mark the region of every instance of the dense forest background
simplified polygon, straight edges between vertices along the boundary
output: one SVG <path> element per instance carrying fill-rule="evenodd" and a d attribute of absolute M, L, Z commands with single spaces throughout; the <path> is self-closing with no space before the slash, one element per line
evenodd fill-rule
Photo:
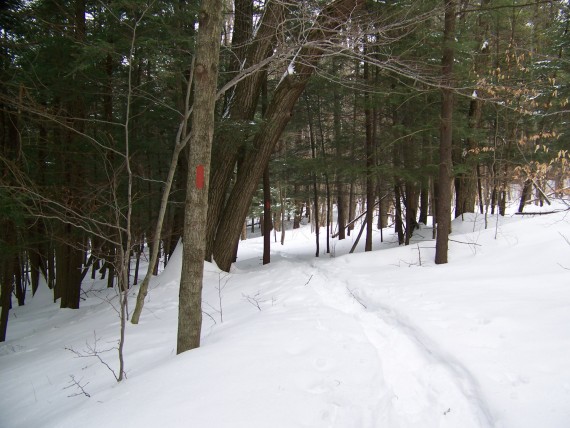
<path fill-rule="evenodd" d="M 240 238 L 260 226 L 268 239 L 271 228 L 298 227 L 303 217 L 311 221 L 317 236 L 316 255 L 331 251 L 328 243 L 352 233 L 356 216 L 366 213 L 361 231 L 368 251 L 372 249 L 372 228 L 395 227 L 401 244 L 406 246 L 419 223 L 437 220 L 438 263 L 446 263 L 449 219 L 470 212 L 504 215 L 507 201 L 520 197 L 519 212 L 531 199 L 547 204 L 549 196 L 567 193 L 569 96 L 568 32 L 570 8 L 568 1 L 487 0 L 475 1 L 347 1 L 223 0 L 222 9 L 215 124 L 208 184 L 209 198 L 205 228 L 205 257 L 229 271 Z M 195 89 L 197 39 L 202 10 L 198 1 L 57 0 L 7 1 L 0 6 L 0 273 L 2 308 L 0 340 L 4 340 L 13 297 L 23 306 L 28 287 L 35 293 L 42 275 L 62 308 L 79 308 L 82 278 L 98 275 L 126 295 L 130 285 L 138 283 L 138 263 L 146 247 L 158 257 L 150 265 L 155 274 L 168 259 L 183 234 L 188 180 L 199 172 L 189 169 Z M 319 248 L 319 230 L 327 235 L 327 249 Z"/>

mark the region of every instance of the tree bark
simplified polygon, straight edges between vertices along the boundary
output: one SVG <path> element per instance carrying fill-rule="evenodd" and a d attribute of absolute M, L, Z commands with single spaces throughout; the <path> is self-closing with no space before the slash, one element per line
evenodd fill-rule
<path fill-rule="evenodd" d="M 316 172 L 313 169 L 312 173 L 313 195 L 314 210 L 311 220 L 315 229 L 315 236 L 316 248 L 315 257 L 319 257 L 320 253 L 320 230 L 319 207 L 319 200 L 317 176 Z M 311 157 L 315 162 L 316 158 L 316 146 L 311 110 L 311 106 L 309 105 L 308 98 L 306 98 L 307 117 L 309 132 L 309 137 L 311 152 Z"/>
<path fill-rule="evenodd" d="M 333 129 L 335 145 L 335 154 L 337 166 L 342 162 L 343 154 L 344 150 L 343 145 L 343 141 L 341 119 L 342 114 L 341 99 L 341 94 L 336 84 L 333 88 L 333 119 L 334 125 Z M 346 238 L 346 229 L 345 190 L 345 186 L 338 166 L 335 176 L 335 183 L 337 202 L 337 215 L 338 239 L 342 240 Z M 339 71 L 339 66 L 336 61 L 333 60 L 333 72 L 335 73 Z"/>
<path fill-rule="evenodd" d="M 442 104 L 440 130 L 440 148 L 437 217 L 437 230 L 435 264 L 444 264 L 448 262 L 448 237 L 451 225 L 451 182 L 453 173 L 452 166 L 452 121 L 454 97 L 452 87 L 452 79 L 454 56 L 456 9 L 455 0 L 444 0 L 445 8 L 443 46 L 442 69 Z"/>
<path fill-rule="evenodd" d="M 263 265 L 270 263 L 270 249 L 271 245 L 270 234 L 272 228 L 271 215 L 271 197 L 270 180 L 269 169 L 270 168 L 266 167 L 263 174 L 263 185 L 264 207 L 264 212 L 263 217 L 264 219 L 262 228 L 264 240 L 263 251 Z"/>
<path fill-rule="evenodd" d="M 365 146 L 366 158 L 365 162 L 366 170 L 366 229 L 365 252 L 372 251 L 372 242 L 374 206 L 374 182 L 373 178 L 374 156 L 374 112 L 372 107 L 369 93 L 365 91 L 364 95 L 365 111 Z M 363 78 L 366 83 L 370 80 L 369 71 L 370 66 L 368 62 L 364 62 Z M 364 50 L 365 56 L 367 52 L 367 47 L 365 43 Z"/>
<path fill-rule="evenodd" d="M 405 213 L 405 245 L 409 245 L 415 229 L 418 228 L 417 214 L 418 210 L 418 198 L 419 194 L 418 183 L 412 178 L 408 176 L 405 181 L 404 199 L 406 212 Z M 402 150 L 405 168 L 409 172 L 417 170 L 417 157 L 416 152 L 418 143 L 409 138 L 404 141 Z"/>
<path fill-rule="evenodd" d="M 524 182 L 519 205 L 517 213 L 522 213 L 526 204 L 526 202 L 530 199 L 532 188 L 532 182 L 530 179 L 526 179 Z"/>
<path fill-rule="evenodd" d="M 14 261 L 15 257 L 12 255 L 4 255 L 0 260 L 0 343 L 6 340 L 7 329 L 9 318 L 9 314 L 12 304 L 12 295 L 14 280 Z M 14 251 L 16 247 L 16 236 L 14 224 L 7 220 L 1 220 L 0 225 L 2 228 L 3 236 L 2 240 L 7 249 Z"/>
<path fill-rule="evenodd" d="M 179 298 L 179 312 L 177 342 L 177 354 L 199 347 L 202 321 L 201 304 L 202 287 L 206 240 L 206 223 L 211 152 L 214 128 L 214 115 L 216 96 L 220 42 L 219 36 L 221 32 L 223 0 L 202 0 L 199 16 L 199 27 L 196 45 L 196 66 L 194 71 L 195 93 L 192 117 L 192 133 L 190 141 L 190 155 L 188 161 L 189 168 L 183 239 L 183 254 Z"/>
<path fill-rule="evenodd" d="M 395 205 L 394 206 L 395 210 L 394 223 L 395 231 L 398 237 L 398 241 L 399 245 L 403 245 L 405 242 L 405 237 L 403 227 L 402 213 L 401 202 L 401 195 L 400 184 L 397 182 L 394 187 L 394 201 Z"/>
<path fill-rule="evenodd" d="M 331 203 L 331 193 L 329 180 L 327 159 L 325 147 L 325 140 L 322 119 L 322 105 L 320 96 L 317 96 L 318 110 L 318 118 L 321 153 L 324 168 L 325 192 L 326 203 L 325 207 L 326 213 L 326 221 L 322 223 L 326 223 L 326 253 L 330 255 L 330 240 L 331 214 L 332 210 Z"/>
<path fill-rule="evenodd" d="M 66 206 L 71 207 L 81 213 L 83 211 L 80 193 L 83 189 L 82 176 L 76 153 L 81 150 L 83 143 L 80 136 L 84 134 L 86 112 L 85 103 L 81 93 L 82 82 L 74 74 L 68 83 L 73 85 L 77 92 L 67 105 L 68 111 L 73 113 L 74 117 L 68 117 L 69 128 L 65 130 L 63 140 L 63 157 L 62 161 L 63 169 L 64 186 L 63 195 Z M 60 308 L 78 309 L 80 302 L 81 280 L 81 270 L 83 259 L 83 251 L 79 248 L 83 247 L 83 234 L 69 224 L 63 224 L 60 229 L 61 233 L 60 237 L 61 242 L 57 245 L 60 251 L 56 253 L 56 288 L 57 294 L 60 299 Z M 79 47 L 83 44 L 86 36 L 85 7 L 85 0 L 75 0 L 74 5 L 74 29 L 73 40 Z"/>
<path fill-rule="evenodd" d="M 429 197 L 430 179 L 428 175 L 422 174 L 422 177 L 420 181 L 420 212 L 418 222 L 426 226 L 428 222 L 429 208 Z M 428 159 L 431 159 L 431 151 L 425 139 L 422 143 L 422 156 L 421 165 L 423 170 L 427 170 Z"/>

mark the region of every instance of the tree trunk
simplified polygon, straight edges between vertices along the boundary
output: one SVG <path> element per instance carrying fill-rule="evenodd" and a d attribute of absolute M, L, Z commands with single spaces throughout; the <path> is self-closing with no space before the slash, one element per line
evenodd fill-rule
<path fill-rule="evenodd" d="M 213 159 L 209 195 L 209 203 L 207 221 L 207 239 L 206 256 L 209 261 L 213 252 L 219 223 L 223 211 L 228 189 L 237 159 L 244 142 L 230 141 L 230 136 L 226 135 L 216 136 L 213 147 Z M 284 18 L 285 6 L 281 1 L 270 0 L 267 3 L 257 31 L 247 51 L 244 64 L 244 68 L 256 65 L 272 55 L 278 27 Z M 265 71 L 261 69 L 240 81 L 235 87 L 227 110 L 229 118 L 233 120 L 249 122 L 253 119 L 266 75 Z M 243 194 L 243 198 L 247 199 L 248 195 Z"/>
<path fill-rule="evenodd" d="M 78 309 L 80 304 L 80 300 L 82 265 L 84 254 L 82 250 L 76 247 L 82 241 L 77 236 L 77 232 L 72 231 L 72 226 L 67 224 L 62 226 L 62 236 L 65 236 L 68 240 L 56 244 L 56 279 L 54 300 L 60 298 L 60 308 Z"/>
<path fill-rule="evenodd" d="M 270 249 L 271 245 L 270 238 L 270 233 L 272 228 L 271 215 L 271 197 L 270 180 L 269 169 L 267 166 L 264 171 L 263 178 L 264 211 L 263 218 L 264 219 L 262 227 L 263 235 L 264 239 L 263 252 L 263 265 L 270 263 Z"/>
<path fill-rule="evenodd" d="M 402 211 L 401 204 L 401 194 L 400 185 L 396 184 L 394 187 L 394 223 L 395 231 L 398 237 L 398 241 L 399 245 L 403 245 L 405 242 L 405 237 L 403 229 Z"/>
<path fill-rule="evenodd" d="M 416 181 L 408 175 L 405 181 L 404 199 L 406 212 L 405 213 L 405 245 L 409 245 L 414 230 L 418 228 L 417 216 L 418 206 L 418 185 Z M 402 150 L 405 168 L 409 173 L 417 171 L 417 154 L 416 156 L 417 144 L 410 137 L 403 141 L 403 150 Z"/>
<path fill-rule="evenodd" d="M 521 194 L 520 201 L 518 209 L 518 213 L 522 213 L 526 204 L 526 203 L 530 198 L 532 191 L 532 182 L 530 179 L 526 179 L 523 185 L 522 193 Z"/>
<path fill-rule="evenodd" d="M 413 235 L 414 230 L 418 228 L 417 216 L 418 206 L 418 199 L 417 188 L 416 184 L 410 181 L 407 181 L 405 191 L 405 203 L 406 211 L 405 216 L 406 224 L 406 228 L 405 245 L 409 245 L 411 238 Z"/>
<path fill-rule="evenodd" d="M 341 104 L 341 97 L 337 85 L 334 85 L 333 90 L 333 119 L 334 125 L 333 129 L 335 145 L 335 155 L 337 164 L 342 163 L 343 151 L 343 139 L 341 125 L 341 115 L 342 111 Z M 337 201 L 337 215 L 338 239 L 342 240 L 346 238 L 346 233 L 345 229 L 346 225 L 345 194 L 345 188 L 340 171 L 337 168 L 335 182 Z M 336 61 L 333 60 L 334 73 L 338 71 L 339 67 Z"/>
<path fill-rule="evenodd" d="M 281 245 L 284 245 L 286 227 L 285 208 L 285 197 L 283 188 L 281 182 L 279 182 L 279 192 L 280 204 L 281 226 L 281 237 L 280 241 Z"/>
<path fill-rule="evenodd" d="M 0 342 L 4 342 L 6 339 L 7 329 L 9 317 L 9 312 L 11 308 L 11 300 L 13 285 L 13 274 L 9 266 L 8 259 L 5 257 L 1 272 L 2 276 L 1 281 L 1 288 L 0 293 L 1 302 L 0 325 Z"/>
<path fill-rule="evenodd" d="M 318 185 L 316 172 L 312 171 L 313 194 L 314 202 L 314 208 L 313 215 L 311 220 L 315 229 L 316 249 L 315 257 L 319 257 L 320 253 L 320 235 L 319 202 Z M 311 113 L 311 107 L 308 102 L 306 102 L 308 122 L 309 132 L 309 136 L 311 151 L 312 160 L 316 160 L 316 146 Z"/>
<path fill-rule="evenodd" d="M 394 177 L 394 224 L 395 232 L 398 237 L 399 246 L 405 244 L 404 224 L 402 216 L 402 180 L 397 172 Z M 402 147 L 400 142 L 394 142 L 392 150 L 392 162 L 393 166 L 396 171 L 402 169 Z M 398 123 L 395 112 L 393 112 L 394 117 L 393 122 Z"/>
<path fill-rule="evenodd" d="M 199 27 L 196 45 L 196 65 L 194 73 L 195 92 L 192 119 L 187 189 L 183 242 L 183 254 L 179 298 L 179 310 L 177 344 L 177 354 L 182 352 L 199 347 L 202 321 L 201 302 L 203 273 L 206 245 L 206 223 L 211 152 L 214 128 L 214 120 L 220 44 L 219 36 L 221 32 L 223 0 L 203 0 L 199 14 Z"/>
<path fill-rule="evenodd" d="M 429 209 L 429 199 L 430 177 L 423 173 L 420 182 L 421 189 L 420 190 L 420 213 L 419 217 L 418 222 L 422 224 L 427 225 L 428 221 Z M 430 150 L 425 140 L 422 143 L 422 158 L 421 162 L 423 171 L 427 169 L 428 161 L 428 156 L 431 157 L 427 152 Z"/>
<path fill-rule="evenodd" d="M 351 231 L 354 229 L 354 225 L 353 221 L 355 216 L 355 200 L 354 202 L 355 196 L 355 185 L 353 181 L 352 181 L 350 185 L 349 191 L 348 206 L 348 217 L 349 225 L 347 228 L 347 236 L 350 236 Z"/>
<path fill-rule="evenodd" d="M 0 342 L 4 342 L 6 340 L 7 328 L 9 317 L 9 312 L 12 306 L 11 302 L 14 279 L 14 256 L 4 255 L 0 260 L 0 307 L 1 311 L 0 316 Z M 14 226 L 10 221 L 2 219 L 0 221 L 3 231 L 3 244 L 12 251 L 14 251 L 16 247 L 16 230 Z"/>
<path fill-rule="evenodd" d="M 454 56 L 456 9 L 455 0 L 445 0 L 444 34 L 443 41 L 442 74 L 442 102 L 440 132 L 440 149 L 437 217 L 437 230 L 435 264 L 444 264 L 448 262 L 448 237 L 451 226 L 451 182 L 453 173 L 452 166 L 452 120 L 454 100 L 452 86 L 452 79 Z"/>
<path fill-rule="evenodd" d="M 331 213 L 332 209 L 331 204 L 331 193 L 329 180 L 327 160 L 325 146 L 325 141 L 322 120 L 322 109 L 320 96 L 317 96 L 318 108 L 318 115 L 319 131 L 321 147 L 321 155 L 323 160 L 325 185 L 325 194 L 326 202 L 325 206 L 326 216 L 326 220 L 322 223 L 326 223 L 326 253 L 330 255 L 330 241 Z"/>
<path fill-rule="evenodd" d="M 366 216 L 366 229 L 365 252 L 372 251 L 372 242 L 374 206 L 374 175 L 373 171 L 374 163 L 374 112 L 372 107 L 369 93 L 365 91 L 364 95 L 365 111 L 365 131 L 366 137 L 365 141 L 366 157 L 366 207 L 367 211 Z M 370 66 L 368 62 L 364 63 L 363 77 L 365 82 L 369 82 L 369 70 Z M 367 51 L 367 47 L 365 43 L 364 50 L 365 56 Z"/>

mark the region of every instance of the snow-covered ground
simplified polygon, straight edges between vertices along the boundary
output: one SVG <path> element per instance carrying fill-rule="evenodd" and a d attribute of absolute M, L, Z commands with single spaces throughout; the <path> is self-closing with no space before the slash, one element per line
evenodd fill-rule
<path fill-rule="evenodd" d="M 453 427 L 570 428 L 570 243 L 570 213 L 489 219 L 487 230 L 482 215 L 469 215 L 454 221 L 449 264 L 436 266 L 430 228 L 417 231 L 412 246 L 397 247 L 390 232 L 385 230 L 383 244 L 377 232 L 373 253 L 347 254 L 354 237 L 332 243 L 334 257 L 324 254 L 315 259 L 310 226 L 286 233 L 285 245 L 273 244 L 271 265 L 261 266 L 262 238 L 241 242 L 238 263 L 229 275 L 219 271 L 213 264 L 206 264 L 202 348 L 176 356 L 177 302 L 181 254 L 179 248 L 162 274 L 153 281 L 139 326 L 128 325 L 125 345 L 127 380 L 118 385 L 106 364 L 116 371 L 119 319 L 114 307 L 117 298 L 99 282 L 85 283 L 81 310 L 59 310 L 46 286 L 23 307 L 15 307 L 9 316 L 8 341 L 0 345 L 0 427 L 143 427 L 276 428 Z"/>

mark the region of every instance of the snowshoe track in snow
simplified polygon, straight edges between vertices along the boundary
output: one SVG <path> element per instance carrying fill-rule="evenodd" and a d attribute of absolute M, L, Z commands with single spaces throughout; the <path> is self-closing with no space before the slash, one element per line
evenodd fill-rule
<path fill-rule="evenodd" d="M 414 325 L 404 316 L 379 302 L 373 300 L 359 291 L 357 277 L 349 283 L 335 279 L 335 270 L 326 270 L 315 262 L 313 271 L 306 274 L 314 277 L 310 284 L 327 306 L 356 318 L 370 344 L 376 349 L 383 379 L 390 393 L 382 400 L 384 409 L 379 414 L 386 418 L 377 426 L 403 427 L 451 427 L 473 428 L 494 427 L 495 423 L 477 382 L 466 367 L 443 350 L 441 346 L 431 340 L 419 327 Z M 466 419 L 470 421 L 470 425 L 465 424 Z"/>

